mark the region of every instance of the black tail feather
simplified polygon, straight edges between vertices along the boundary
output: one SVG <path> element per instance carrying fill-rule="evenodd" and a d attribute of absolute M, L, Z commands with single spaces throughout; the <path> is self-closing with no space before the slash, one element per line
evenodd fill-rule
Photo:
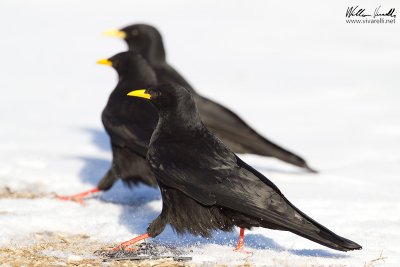
<path fill-rule="evenodd" d="M 337 250 L 344 251 L 357 250 L 362 249 L 362 246 L 350 240 L 340 236 L 336 234 L 324 226 L 320 224 L 301 211 L 292 204 L 284 197 L 286 200 L 292 207 L 298 213 L 308 222 L 312 224 L 316 228 L 315 230 L 307 228 L 303 228 L 299 227 L 298 228 L 286 229 L 305 238 L 311 240 L 320 244 Z"/>
<path fill-rule="evenodd" d="M 345 251 L 357 250 L 362 249 L 362 246 L 350 240 L 337 235 L 324 227 L 326 229 L 320 229 L 320 231 L 318 232 L 308 232 L 293 230 L 289 230 L 292 232 L 301 236 L 305 238 L 313 241 L 320 244 L 336 250 Z"/>

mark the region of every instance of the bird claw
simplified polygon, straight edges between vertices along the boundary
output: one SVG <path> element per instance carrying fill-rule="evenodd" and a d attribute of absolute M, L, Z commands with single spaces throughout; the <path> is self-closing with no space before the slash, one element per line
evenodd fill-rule
<path fill-rule="evenodd" d="M 232 251 L 245 254 L 250 255 L 254 254 L 252 253 L 254 252 L 244 250 L 243 247 L 239 247 L 241 248 L 236 248 Z"/>
<path fill-rule="evenodd" d="M 138 236 L 130 240 L 124 242 L 120 244 L 111 250 L 114 252 L 119 250 L 128 251 L 134 251 L 138 249 L 134 247 L 132 248 L 128 248 L 133 245 L 134 245 L 143 240 L 149 237 L 149 235 L 150 234 L 146 233 L 145 234 Z"/>
<path fill-rule="evenodd" d="M 82 205 L 86 205 L 85 204 L 84 200 L 88 197 L 101 191 L 101 190 L 96 187 L 97 188 L 90 189 L 92 190 L 85 191 L 81 193 L 70 196 L 62 196 L 56 195 L 56 198 L 60 200 L 67 201 L 73 201 L 78 203 Z"/>
<path fill-rule="evenodd" d="M 56 198 L 63 201 L 71 201 L 76 202 L 82 205 L 85 205 L 84 197 L 68 196 L 62 196 L 56 195 L 55 198 Z"/>

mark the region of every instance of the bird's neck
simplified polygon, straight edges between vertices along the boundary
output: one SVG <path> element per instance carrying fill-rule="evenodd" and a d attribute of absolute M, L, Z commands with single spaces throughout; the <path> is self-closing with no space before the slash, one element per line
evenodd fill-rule
<path fill-rule="evenodd" d="M 172 137 L 179 139 L 181 135 L 182 136 L 187 136 L 194 137 L 206 129 L 202 122 L 197 112 L 192 114 L 184 113 L 170 113 L 172 112 L 165 113 L 159 110 L 159 120 L 156 128 L 154 133 L 156 135 Z"/>
<path fill-rule="evenodd" d="M 137 71 L 129 72 L 130 71 L 122 73 L 118 73 L 118 80 L 119 84 L 123 85 L 132 87 L 131 89 L 131 90 L 146 88 L 150 86 L 154 86 L 156 83 L 156 77 L 154 73 L 155 72 L 141 72 Z M 135 88 L 134 88 L 131 86 L 135 86 Z"/>
<path fill-rule="evenodd" d="M 133 45 L 129 45 L 129 50 L 135 51 L 140 53 L 151 65 L 155 65 L 165 63 L 166 61 L 166 55 L 164 47 L 162 41 L 158 42 L 153 42 L 149 45 L 144 47 L 136 47 Z"/>

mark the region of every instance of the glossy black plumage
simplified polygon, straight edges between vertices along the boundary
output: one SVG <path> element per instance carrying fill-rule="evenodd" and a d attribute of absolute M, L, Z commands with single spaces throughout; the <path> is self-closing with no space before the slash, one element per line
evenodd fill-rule
<path fill-rule="evenodd" d="M 362 248 L 358 244 L 337 235 L 315 221 L 291 204 L 274 184 L 260 173 L 244 162 L 232 152 L 211 132 L 202 123 L 194 101 L 189 91 L 177 85 L 164 85 L 153 88 L 147 89 L 146 93 L 151 95 L 150 102 L 158 109 L 159 121 L 150 141 L 147 159 L 161 189 L 163 204 L 162 212 L 150 225 L 147 231 L 149 236 L 154 237 L 161 233 L 166 225 L 170 224 L 178 233 L 189 233 L 208 237 L 215 230 L 231 231 L 235 225 L 242 228 L 261 227 L 289 231 L 306 238 L 331 248 L 344 251 Z"/>
<path fill-rule="evenodd" d="M 157 113 L 153 106 L 149 103 L 140 99 L 127 99 L 126 94 L 134 88 L 139 88 L 149 86 L 153 86 L 158 82 L 152 69 L 141 55 L 133 52 L 124 52 L 114 56 L 108 60 L 112 61 L 112 66 L 118 73 L 119 80 L 116 87 L 111 94 L 105 108 L 102 113 L 102 122 L 110 138 L 113 157 L 111 168 L 97 185 L 100 190 L 109 190 L 116 180 L 120 177 L 126 184 L 134 184 L 141 182 L 150 186 L 158 186 L 145 159 L 151 135 L 157 123 L 158 117 Z"/>
<path fill-rule="evenodd" d="M 183 86 L 192 92 L 202 119 L 205 125 L 220 138 L 236 153 L 249 153 L 276 158 L 299 167 L 315 172 L 314 170 L 310 168 L 304 159 L 297 155 L 268 140 L 258 133 L 232 111 L 225 107 L 196 93 L 187 81 L 172 67 L 167 62 L 163 43 L 161 35 L 154 27 L 144 24 L 136 24 L 121 29 L 125 34 L 125 40 L 128 44 L 129 50 L 139 53 L 145 58 L 155 71 L 159 83 L 175 83 Z"/>

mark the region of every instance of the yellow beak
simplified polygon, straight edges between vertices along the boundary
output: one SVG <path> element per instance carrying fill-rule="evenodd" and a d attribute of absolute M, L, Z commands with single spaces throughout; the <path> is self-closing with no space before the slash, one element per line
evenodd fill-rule
<path fill-rule="evenodd" d="M 115 37 L 123 39 L 125 39 L 126 35 L 127 34 L 123 31 L 116 29 L 110 29 L 103 32 L 104 35 L 109 36 Z"/>
<path fill-rule="evenodd" d="M 138 89 L 140 90 L 135 90 L 128 93 L 127 95 L 130 96 L 139 97 L 147 99 L 151 99 L 151 95 L 147 93 L 145 93 L 146 89 Z"/>
<path fill-rule="evenodd" d="M 108 59 L 101 59 L 97 61 L 96 64 L 106 65 L 108 66 L 112 66 L 112 62 Z"/>

